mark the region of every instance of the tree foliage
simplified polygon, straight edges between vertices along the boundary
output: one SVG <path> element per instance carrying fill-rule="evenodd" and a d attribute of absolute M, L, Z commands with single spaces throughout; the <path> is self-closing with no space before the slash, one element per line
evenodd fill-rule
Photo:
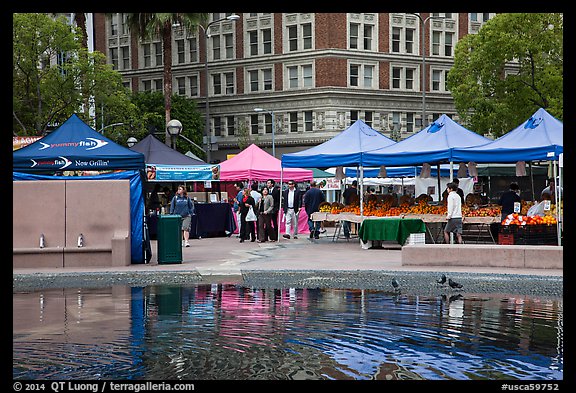
<path fill-rule="evenodd" d="M 132 135 L 139 140 L 143 139 L 150 132 L 154 132 L 156 137 L 166 142 L 164 138 L 160 134 L 165 134 L 164 99 L 163 93 L 159 92 L 143 92 L 133 94 L 131 100 L 137 108 L 142 122 L 147 125 L 145 131 L 140 131 Z M 202 146 L 202 141 L 203 123 L 201 115 L 194 100 L 174 94 L 171 99 L 172 105 L 172 117 L 179 120 L 183 126 L 181 134 L 200 146 Z M 189 150 L 199 157 L 206 155 L 201 150 L 181 138 L 177 138 L 177 150 L 181 151 L 185 151 Z"/>
<path fill-rule="evenodd" d="M 106 63 L 106 57 L 98 52 L 89 53 L 81 46 L 81 31 L 69 25 L 64 17 L 56 19 L 46 14 L 38 13 L 29 14 L 13 14 L 13 133 L 17 135 L 41 135 L 53 125 L 61 124 L 74 113 L 98 131 L 105 124 L 119 123 L 130 124 L 131 118 L 136 119 L 136 107 L 130 103 L 128 90 L 122 85 L 122 76 Z M 91 118 L 83 102 L 87 95 L 92 100 L 97 111 L 95 119 Z"/>
<path fill-rule="evenodd" d="M 563 119 L 563 15 L 555 13 L 513 13 L 498 15 L 486 22 L 477 34 L 468 34 L 456 44 L 454 64 L 448 75 L 447 85 L 453 96 L 455 105 L 460 117 L 469 128 L 483 134 L 490 132 L 496 137 L 515 128 L 533 114 L 538 108 L 542 107 L 559 119 Z"/>

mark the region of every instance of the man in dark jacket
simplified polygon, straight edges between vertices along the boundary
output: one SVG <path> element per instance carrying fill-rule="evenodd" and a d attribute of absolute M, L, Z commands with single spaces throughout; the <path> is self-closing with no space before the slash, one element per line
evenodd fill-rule
<path fill-rule="evenodd" d="M 314 180 L 310 182 L 310 189 L 305 193 L 304 198 L 304 204 L 305 210 L 308 216 L 308 224 L 310 231 L 310 238 L 319 239 L 319 235 L 320 231 L 321 221 L 314 222 L 312 219 L 312 214 L 319 211 L 319 205 L 326 200 L 323 193 L 317 186 L 317 184 Z"/>

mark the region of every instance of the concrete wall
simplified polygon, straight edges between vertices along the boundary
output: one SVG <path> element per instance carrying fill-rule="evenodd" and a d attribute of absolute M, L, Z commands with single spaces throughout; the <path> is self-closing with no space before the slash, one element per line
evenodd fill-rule
<path fill-rule="evenodd" d="M 480 244 L 474 245 L 466 244 L 462 245 L 452 244 L 419 244 L 402 246 L 402 266 L 460 266 L 517 268 L 538 269 L 563 269 L 563 246 L 499 245 Z"/>
<path fill-rule="evenodd" d="M 130 190 L 129 180 L 67 180 L 28 181 L 13 181 L 13 267 L 66 267 L 89 266 L 128 266 L 131 260 L 130 235 Z M 41 249 L 39 239 L 43 232 L 45 236 L 45 247 Z M 83 247 L 78 247 L 78 237 L 83 234 Z"/>

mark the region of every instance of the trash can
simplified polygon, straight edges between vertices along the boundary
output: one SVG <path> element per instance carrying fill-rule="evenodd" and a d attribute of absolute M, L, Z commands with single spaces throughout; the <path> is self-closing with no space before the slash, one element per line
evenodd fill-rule
<path fill-rule="evenodd" d="M 180 215 L 161 215 L 158 217 L 157 228 L 157 258 L 158 264 L 169 264 L 182 263 L 181 226 L 181 219 Z"/>

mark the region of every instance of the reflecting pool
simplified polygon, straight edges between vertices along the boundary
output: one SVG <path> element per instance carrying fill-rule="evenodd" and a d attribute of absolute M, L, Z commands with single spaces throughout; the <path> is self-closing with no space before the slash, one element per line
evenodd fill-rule
<path fill-rule="evenodd" d="M 434 297 L 396 295 L 381 291 L 342 289 L 257 289 L 225 284 L 163 285 L 142 287 L 116 286 L 101 288 L 63 288 L 13 293 L 13 377 L 17 379 L 90 380 L 104 379 L 141 380 L 275 380 L 298 379 L 373 380 L 511 380 L 563 380 L 563 299 L 547 299 L 524 296 L 451 293 Z"/>

